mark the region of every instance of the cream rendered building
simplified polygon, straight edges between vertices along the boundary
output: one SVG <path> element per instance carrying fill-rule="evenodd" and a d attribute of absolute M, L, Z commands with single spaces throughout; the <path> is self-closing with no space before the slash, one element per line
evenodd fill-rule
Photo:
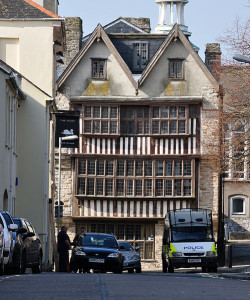
<path fill-rule="evenodd" d="M 16 183 L 17 181 L 15 200 L 10 207 L 11 200 L 5 207 L 15 216 L 27 218 L 34 226 L 39 234 L 44 245 L 44 262 L 47 263 L 49 255 L 47 247 L 49 243 L 48 239 L 49 235 L 48 201 L 50 196 L 49 183 L 49 162 L 50 140 L 50 111 L 53 106 L 54 91 L 56 76 L 56 62 L 57 52 L 63 50 L 64 46 L 64 22 L 61 17 L 32 1 L 28 0 L 11 0 L 13 1 L 2 0 L 0 3 L 0 58 L 17 71 L 26 79 L 22 81 L 22 90 L 27 95 L 27 99 L 20 105 L 17 123 L 17 139 L 18 149 L 16 153 L 17 159 Z M 3 195 L 0 196 L 3 200 Z"/>

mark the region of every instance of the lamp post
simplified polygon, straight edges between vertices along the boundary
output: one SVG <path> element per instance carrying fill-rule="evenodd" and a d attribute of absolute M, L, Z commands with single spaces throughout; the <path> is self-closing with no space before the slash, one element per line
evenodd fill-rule
<path fill-rule="evenodd" d="M 61 204 L 60 206 L 61 200 L 61 155 L 62 141 L 73 141 L 78 139 L 78 136 L 76 135 L 71 135 L 73 136 L 59 137 L 59 167 L 58 190 L 58 223 L 58 234 L 60 231 L 60 212 Z"/>

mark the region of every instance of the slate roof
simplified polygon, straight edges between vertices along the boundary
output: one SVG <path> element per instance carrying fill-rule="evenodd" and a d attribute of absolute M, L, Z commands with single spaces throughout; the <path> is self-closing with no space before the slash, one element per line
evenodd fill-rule
<path fill-rule="evenodd" d="M 61 18 L 61 17 L 46 9 L 35 2 L 31 0 L 0 0 L 0 19 L 24 19 L 29 18 L 34 19 L 47 18 L 45 19 L 52 18 Z"/>

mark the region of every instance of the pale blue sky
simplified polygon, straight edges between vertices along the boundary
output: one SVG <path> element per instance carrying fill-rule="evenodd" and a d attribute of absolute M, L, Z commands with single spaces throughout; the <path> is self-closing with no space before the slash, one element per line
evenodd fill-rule
<path fill-rule="evenodd" d="M 217 42 L 217 38 L 225 32 L 226 28 L 231 27 L 236 16 L 243 20 L 245 20 L 250 17 L 250 8 L 246 6 L 249 4 L 249 0 L 189 0 L 189 3 L 185 7 L 185 23 L 192 34 L 190 40 L 200 48 L 199 54 L 203 60 L 206 43 Z M 84 35 L 91 33 L 99 23 L 104 26 L 121 16 L 124 17 L 147 17 L 151 19 L 151 27 L 153 32 L 158 20 L 158 6 L 154 0 L 67 0 L 59 0 L 59 15 L 63 17 L 72 16 L 77 16 L 82 18 Z"/>

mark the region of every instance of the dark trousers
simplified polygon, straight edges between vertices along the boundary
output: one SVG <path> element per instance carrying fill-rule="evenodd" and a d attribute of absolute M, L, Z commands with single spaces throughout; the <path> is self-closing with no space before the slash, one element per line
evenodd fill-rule
<path fill-rule="evenodd" d="M 59 252 L 59 272 L 69 272 L 68 266 L 69 264 L 69 253 L 68 251 L 66 252 Z"/>

